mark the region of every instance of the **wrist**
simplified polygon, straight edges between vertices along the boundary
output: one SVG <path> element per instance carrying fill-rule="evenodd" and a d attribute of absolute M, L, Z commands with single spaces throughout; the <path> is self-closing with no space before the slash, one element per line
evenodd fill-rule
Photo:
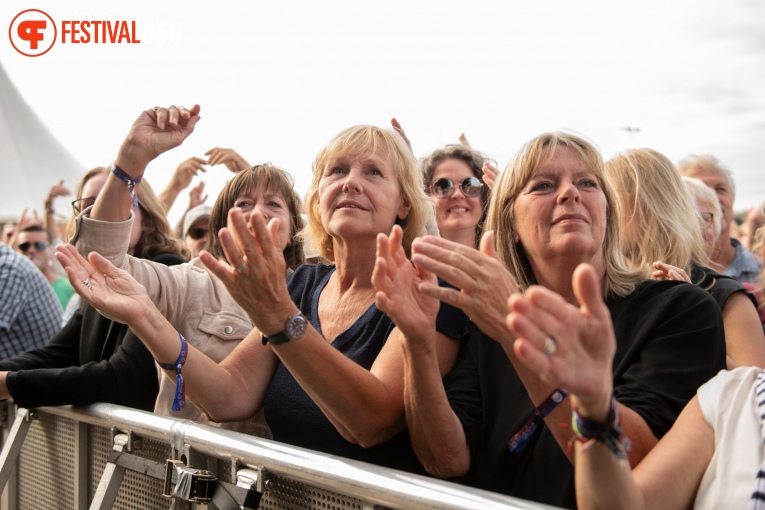
<path fill-rule="evenodd" d="M 613 389 L 609 387 L 608 391 L 594 398 L 589 398 L 585 399 L 580 396 L 572 395 L 571 399 L 572 407 L 581 417 L 598 422 L 605 422 L 608 418 L 609 414 L 611 410 Z"/>
<path fill-rule="evenodd" d="M 154 158 L 149 156 L 136 154 L 136 149 L 126 142 L 127 146 L 121 147 L 114 164 L 124 171 L 129 176 L 134 180 L 142 177 L 147 166 Z"/>
<path fill-rule="evenodd" d="M 268 337 L 276 335 L 284 330 L 285 326 L 289 319 L 301 311 L 292 303 L 292 307 L 280 307 L 271 311 L 268 316 L 260 319 L 257 325 L 261 333 Z"/>

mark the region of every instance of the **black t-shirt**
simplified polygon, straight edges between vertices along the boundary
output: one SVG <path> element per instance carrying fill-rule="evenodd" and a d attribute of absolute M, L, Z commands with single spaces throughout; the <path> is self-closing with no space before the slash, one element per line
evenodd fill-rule
<path fill-rule="evenodd" d="M 614 325 L 617 342 L 613 371 L 615 396 L 620 403 L 637 412 L 659 439 L 667 432 L 687 402 L 695 395 L 697 388 L 725 367 L 725 346 L 720 309 L 711 297 L 698 286 L 676 281 L 646 281 L 627 297 L 606 300 Z M 540 426 L 521 453 L 509 453 L 507 442 L 533 416 L 534 406 L 501 346 L 475 328 L 470 339 L 462 343 L 458 364 L 444 381 L 450 403 L 463 425 L 471 452 L 471 470 L 460 482 L 517 497 L 562 507 L 575 507 L 573 467 L 546 426 Z"/>
<path fill-rule="evenodd" d="M 692 268 L 691 278 L 691 282 L 699 286 L 712 295 L 721 310 L 730 296 L 737 292 L 743 292 L 752 302 L 756 309 L 758 307 L 755 296 L 740 283 L 739 281 L 732 277 L 720 274 L 707 267 L 694 265 Z"/>
<path fill-rule="evenodd" d="M 264 404 L 265 416 L 275 440 L 293 445 L 398 469 L 421 473 L 425 473 L 412 450 L 408 432 L 404 430 L 393 438 L 376 446 L 365 448 L 345 440 L 280 361 L 265 397 Z M 390 318 L 372 304 L 356 323 L 332 341 L 331 345 L 347 357 L 366 369 L 370 369 L 391 332 L 395 326 Z M 301 265 L 288 279 L 288 288 L 293 300 L 315 329 L 322 332 L 318 317 L 318 303 L 320 295 L 335 268 L 332 264 Z M 459 310 L 442 304 L 437 321 L 437 331 L 456 339 L 465 338 L 468 333 L 468 318 Z"/>

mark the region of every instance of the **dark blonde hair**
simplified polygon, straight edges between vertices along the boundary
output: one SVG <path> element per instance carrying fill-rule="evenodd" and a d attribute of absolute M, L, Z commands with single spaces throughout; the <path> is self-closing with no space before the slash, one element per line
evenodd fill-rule
<path fill-rule="evenodd" d="M 239 172 L 225 186 L 214 203 L 210 212 L 209 225 L 210 234 L 205 249 L 217 258 L 226 258 L 218 237 L 218 231 L 222 228 L 227 226 L 227 218 L 229 210 L 233 208 L 237 198 L 261 186 L 266 190 L 280 194 L 285 200 L 290 217 L 290 243 L 283 250 L 284 257 L 288 268 L 294 269 L 305 261 L 302 238 L 298 235 L 302 227 L 301 215 L 302 206 L 301 202 L 294 190 L 291 176 L 285 171 L 269 163 L 264 163 Z"/>
<path fill-rule="evenodd" d="M 334 263 L 334 252 L 333 239 L 324 229 L 319 208 L 319 186 L 326 168 L 340 157 L 356 155 L 373 154 L 380 148 L 385 148 L 395 168 L 402 197 L 410 203 L 410 209 L 406 218 L 395 220 L 403 229 L 402 243 L 408 257 L 411 253 L 411 244 L 415 238 L 425 233 L 425 225 L 432 208 L 431 204 L 422 187 L 422 179 L 411 149 L 398 132 L 391 129 L 385 129 L 373 126 L 360 125 L 348 128 L 337 135 L 318 153 L 313 165 L 313 180 L 306 197 L 306 211 L 312 244 L 324 259 Z"/>
<path fill-rule="evenodd" d="M 563 132 L 553 132 L 540 135 L 525 144 L 502 173 L 493 191 L 487 218 L 486 229 L 495 231 L 496 250 L 498 257 L 516 278 L 521 291 L 525 291 L 530 285 L 535 284 L 536 280 L 521 243 L 513 240 L 516 219 L 514 208 L 517 198 L 537 169 L 552 159 L 558 147 L 566 147 L 579 159 L 586 168 L 594 173 L 606 199 L 606 230 L 603 245 L 605 272 L 602 283 L 604 296 L 627 296 L 639 282 L 645 279 L 647 273 L 630 269 L 620 250 L 618 219 L 616 215 L 616 197 L 604 174 L 604 163 L 599 153 L 592 144 L 577 136 Z"/>
<path fill-rule="evenodd" d="M 142 233 L 133 251 L 133 255 L 137 257 L 150 260 L 161 254 L 174 254 L 188 260 L 189 253 L 174 234 L 167 220 L 165 209 L 147 181 L 143 179 L 142 183 L 136 187 L 138 202 L 142 215 Z M 96 175 L 107 174 L 111 171 L 109 167 L 96 167 L 85 173 L 78 184 L 76 194 L 76 199 L 81 199 L 84 187 L 88 181 Z M 67 242 L 73 237 L 75 229 L 75 220 L 76 216 L 73 212 L 67 225 L 66 230 Z"/>
<path fill-rule="evenodd" d="M 424 189 L 427 194 L 431 195 L 431 187 L 433 176 L 439 164 L 448 159 L 454 159 L 464 162 L 471 170 L 476 178 L 483 181 L 483 164 L 487 160 L 486 156 L 463 145 L 451 144 L 442 149 L 438 149 L 434 151 L 428 156 L 420 160 L 420 165 L 423 176 Z M 481 189 L 480 201 L 482 209 L 482 214 L 480 219 L 475 228 L 476 232 L 476 248 L 478 247 L 482 233 L 489 205 L 491 192 L 488 186 L 484 184 Z"/>

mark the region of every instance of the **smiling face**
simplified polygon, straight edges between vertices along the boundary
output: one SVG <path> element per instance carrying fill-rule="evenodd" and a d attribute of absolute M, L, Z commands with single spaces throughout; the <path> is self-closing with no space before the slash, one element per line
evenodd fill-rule
<path fill-rule="evenodd" d="M 558 146 L 553 157 L 536 169 L 525 184 L 514 205 L 515 228 L 514 241 L 521 243 L 533 268 L 539 267 L 541 262 L 559 260 L 563 258 L 602 265 L 604 240 L 606 231 L 606 217 L 607 201 L 596 174 L 586 167 L 574 152 L 564 146 Z"/>
<path fill-rule="evenodd" d="M 431 198 L 435 206 L 437 223 L 442 237 L 456 241 L 460 234 L 467 232 L 475 236 L 475 229 L 482 216 L 481 195 L 470 197 L 464 195 L 459 185 L 465 178 L 476 177 L 471 169 L 463 160 L 448 158 L 438 164 L 433 174 L 430 184 L 442 178 L 449 179 L 454 185 L 451 194 L 445 197 L 437 197 L 431 193 Z"/>
<path fill-rule="evenodd" d="M 45 272 L 50 265 L 53 258 L 53 252 L 48 241 L 48 234 L 43 231 L 24 231 L 19 233 L 17 240 L 17 245 L 20 252 L 31 260 L 41 271 Z"/>
<path fill-rule="evenodd" d="M 386 144 L 381 140 L 374 152 L 359 155 L 339 154 L 324 167 L 318 188 L 319 200 L 319 210 L 323 227 L 336 245 L 339 240 L 346 243 L 359 241 L 368 242 L 370 238 L 375 240 L 378 233 L 389 233 L 397 218 L 405 219 L 409 211 L 408 203 L 402 195 L 396 170 Z M 369 246 L 375 246 L 373 241 Z"/>

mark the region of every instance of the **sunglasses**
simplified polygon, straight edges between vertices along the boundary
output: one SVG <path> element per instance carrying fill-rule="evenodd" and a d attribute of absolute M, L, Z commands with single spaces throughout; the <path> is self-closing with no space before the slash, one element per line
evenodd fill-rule
<path fill-rule="evenodd" d="M 204 237 L 208 234 L 208 230 L 207 229 L 197 228 L 190 228 L 186 235 L 190 237 L 194 240 L 198 240 L 203 238 Z"/>
<path fill-rule="evenodd" d="M 79 214 L 83 210 L 91 206 L 95 203 L 95 197 L 86 197 L 88 198 L 83 198 L 72 201 L 72 206 L 75 214 Z"/>
<path fill-rule="evenodd" d="M 39 252 L 45 251 L 49 247 L 48 243 L 42 241 L 38 241 L 33 243 L 27 242 L 22 243 L 18 245 L 19 250 L 25 253 L 29 251 L 30 247 L 34 246 L 35 250 Z"/>
<path fill-rule="evenodd" d="M 439 198 L 445 198 L 449 197 L 453 194 L 455 185 L 449 178 L 439 178 L 431 186 L 431 190 L 432 194 Z M 475 177 L 467 177 L 460 182 L 459 185 L 462 194 L 468 197 L 478 197 L 481 193 L 481 189 L 483 185 L 479 179 Z"/>

